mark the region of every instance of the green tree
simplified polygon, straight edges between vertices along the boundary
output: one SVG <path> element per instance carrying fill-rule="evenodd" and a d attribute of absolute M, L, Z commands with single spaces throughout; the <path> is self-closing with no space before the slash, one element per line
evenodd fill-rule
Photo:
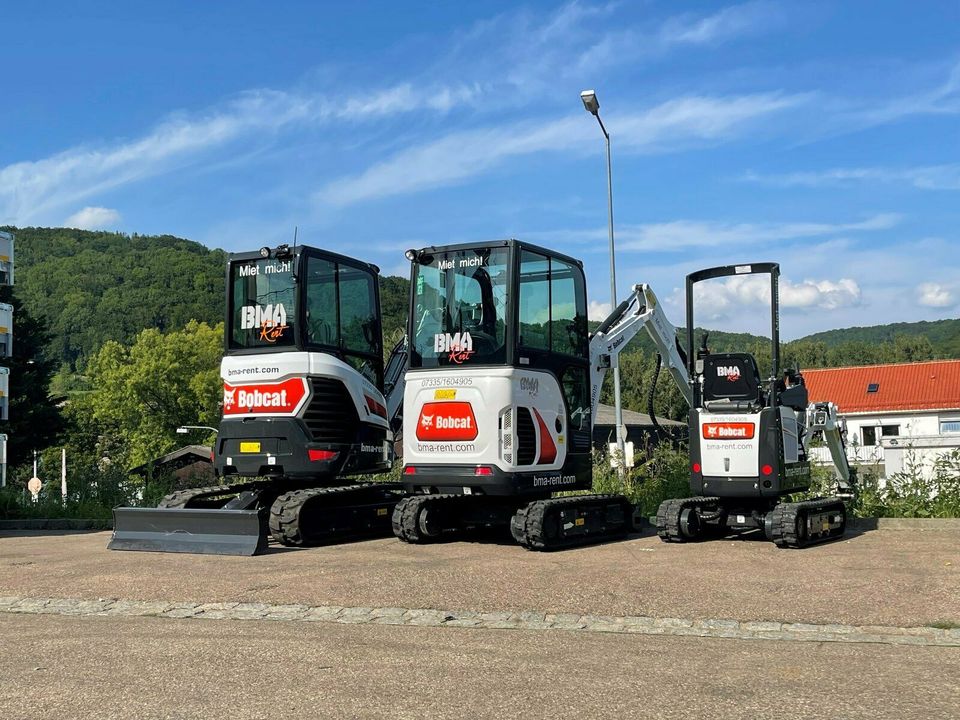
<path fill-rule="evenodd" d="M 217 425 L 220 415 L 218 404 L 221 397 L 219 365 L 222 354 L 223 325 L 211 326 L 191 320 L 183 330 L 165 334 L 155 329 L 143 330 L 130 347 L 109 340 L 91 360 L 88 367 L 90 381 L 94 390 L 89 397 L 92 420 L 116 434 L 126 449 L 126 464 L 133 467 L 172 450 L 179 444 L 175 429 L 181 425 Z"/>
<path fill-rule="evenodd" d="M 0 289 L 0 302 L 10 303 L 14 309 L 14 336 L 12 357 L 0 360 L 0 365 L 9 368 L 9 421 L 0 423 L 0 432 L 8 435 L 8 464 L 14 466 L 29 461 L 34 449 L 41 450 L 55 442 L 63 429 L 64 425 L 58 405 L 61 399 L 49 397 L 49 388 L 58 364 L 44 354 L 44 347 L 49 337 L 46 324 L 26 311 L 22 303 L 8 286 Z"/>
<path fill-rule="evenodd" d="M 935 359 L 935 350 L 928 337 L 897 334 L 893 340 L 891 352 L 893 362 L 917 362 Z"/>

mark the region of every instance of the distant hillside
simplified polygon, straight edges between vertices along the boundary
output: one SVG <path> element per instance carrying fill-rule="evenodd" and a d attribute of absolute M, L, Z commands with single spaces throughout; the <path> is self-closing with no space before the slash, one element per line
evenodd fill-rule
<path fill-rule="evenodd" d="M 53 336 L 49 351 L 73 369 L 78 367 L 107 340 L 129 341 L 144 328 L 172 329 L 182 327 L 191 319 L 212 322 L 221 321 L 223 303 L 225 253 L 219 250 L 211 250 L 198 243 L 170 236 L 141 236 L 58 228 L 7 228 L 16 233 L 16 292 L 30 313 L 46 318 Z"/>
<path fill-rule="evenodd" d="M 936 321 L 922 321 L 910 323 L 899 323 L 862 327 L 856 327 L 826 331 L 806 336 L 802 340 L 823 342 L 830 346 L 835 346 L 845 342 L 860 342 L 873 344 L 893 341 L 898 335 L 914 337 L 919 336 L 925 337 L 930 341 L 939 357 L 952 358 L 960 358 L 960 319 L 947 319 Z"/>
<path fill-rule="evenodd" d="M 146 236 L 56 228 L 3 228 L 16 233 L 16 292 L 30 313 L 46 319 L 52 334 L 49 353 L 74 370 L 82 368 L 89 357 L 108 339 L 128 343 L 143 329 L 155 327 L 164 330 L 182 328 L 191 318 L 213 324 L 222 321 L 224 313 L 224 285 L 226 252 L 173 236 Z M 408 280 L 398 277 L 381 278 L 381 294 L 385 344 L 402 334 L 407 310 Z"/>

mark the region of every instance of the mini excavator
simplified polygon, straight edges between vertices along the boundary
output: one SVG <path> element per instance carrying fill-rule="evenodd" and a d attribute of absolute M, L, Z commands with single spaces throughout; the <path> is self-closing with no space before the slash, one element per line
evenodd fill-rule
<path fill-rule="evenodd" d="M 363 482 L 351 478 L 389 470 L 392 464 L 394 432 L 399 422 L 406 355 L 405 341 L 400 342 L 384 365 L 377 266 L 311 247 L 283 245 L 230 256 L 227 267 L 225 355 L 222 361 L 223 413 L 212 458 L 216 472 L 225 484 L 179 491 L 165 497 L 156 508 L 116 508 L 110 549 L 248 555 L 263 552 L 270 537 L 287 546 L 301 546 L 391 534 L 391 512 L 404 493 L 398 484 Z"/>

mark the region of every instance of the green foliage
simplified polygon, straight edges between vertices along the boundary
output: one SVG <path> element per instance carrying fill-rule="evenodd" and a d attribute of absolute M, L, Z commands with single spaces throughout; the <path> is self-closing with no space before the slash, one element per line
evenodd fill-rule
<path fill-rule="evenodd" d="M 925 321 L 839 329 L 816 333 L 804 339 L 811 341 L 822 342 L 829 347 L 851 342 L 856 342 L 866 345 L 875 345 L 895 342 L 896 336 L 925 339 L 932 347 L 937 358 L 960 358 L 960 319 L 947 319 L 936 321 Z"/>
<path fill-rule="evenodd" d="M 223 317 L 225 252 L 208 249 L 197 243 L 169 236 L 141 236 L 58 228 L 8 228 L 16 233 L 17 288 L 27 310 L 48 322 L 51 332 L 48 348 L 50 356 L 76 370 L 109 339 L 128 344 L 143 328 L 155 328 L 162 331 L 182 328 L 191 319 L 212 323 L 219 322 Z"/>
<path fill-rule="evenodd" d="M 380 276 L 380 298 L 384 339 L 384 344 L 389 352 L 396 340 L 391 343 L 392 338 L 400 339 L 406 331 L 406 325 L 409 303 L 409 279 L 397 276 Z"/>
<path fill-rule="evenodd" d="M 174 430 L 181 425 L 216 425 L 220 419 L 219 403 L 221 391 L 219 364 L 222 353 L 223 324 L 212 327 L 192 320 L 185 329 L 164 334 L 155 329 L 143 330 L 130 348 L 110 340 L 91 358 L 88 369 L 94 392 L 78 402 L 89 409 L 89 419 L 104 433 L 115 436 L 123 449 L 123 462 L 129 467 L 137 466 L 174 449 L 181 444 Z"/>
<path fill-rule="evenodd" d="M 635 459 L 635 466 L 628 472 L 625 485 L 621 482 L 615 469 L 611 468 L 609 455 L 597 452 L 594 459 L 594 473 L 593 492 L 602 493 L 622 493 L 633 503 L 644 517 L 655 515 L 658 507 L 664 500 L 690 496 L 688 456 L 686 449 L 675 449 L 667 443 L 660 443 L 648 451 L 642 451 Z"/>
<path fill-rule="evenodd" d="M 860 517 L 931 518 L 960 517 L 960 448 L 940 456 L 931 468 L 925 469 L 916 456 L 908 452 L 906 469 L 883 480 L 876 466 L 862 465 L 858 468 L 856 494 L 852 506 L 853 514 Z M 813 481 L 810 490 L 797 497 L 808 498 L 828 496 L 834 494 L 833 470 L 829 467 L 816 465 L 812 467 Z"/>

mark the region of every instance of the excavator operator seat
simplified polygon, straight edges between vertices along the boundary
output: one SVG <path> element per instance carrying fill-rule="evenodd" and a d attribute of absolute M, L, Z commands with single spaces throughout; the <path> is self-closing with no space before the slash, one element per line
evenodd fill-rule
<path fill-rule="evenodd" d="M 803 385 L 794 385 L 783 390 L 779 394 L 779 404 L 792 409 L 798 412 L 805 412 L 809 402 L 808 400 L 809 396 L 807 388 Z"/>
<path fill-rule="evenodd" d="M 744 353 L 711 353 L 703 358 L 702 389 L 702 397 L 705 408 L 711 411 L 733 411 L 742 412 L 750 408 L 763 405 L 762 390 L 759 371 L 754 356 Z"/>

